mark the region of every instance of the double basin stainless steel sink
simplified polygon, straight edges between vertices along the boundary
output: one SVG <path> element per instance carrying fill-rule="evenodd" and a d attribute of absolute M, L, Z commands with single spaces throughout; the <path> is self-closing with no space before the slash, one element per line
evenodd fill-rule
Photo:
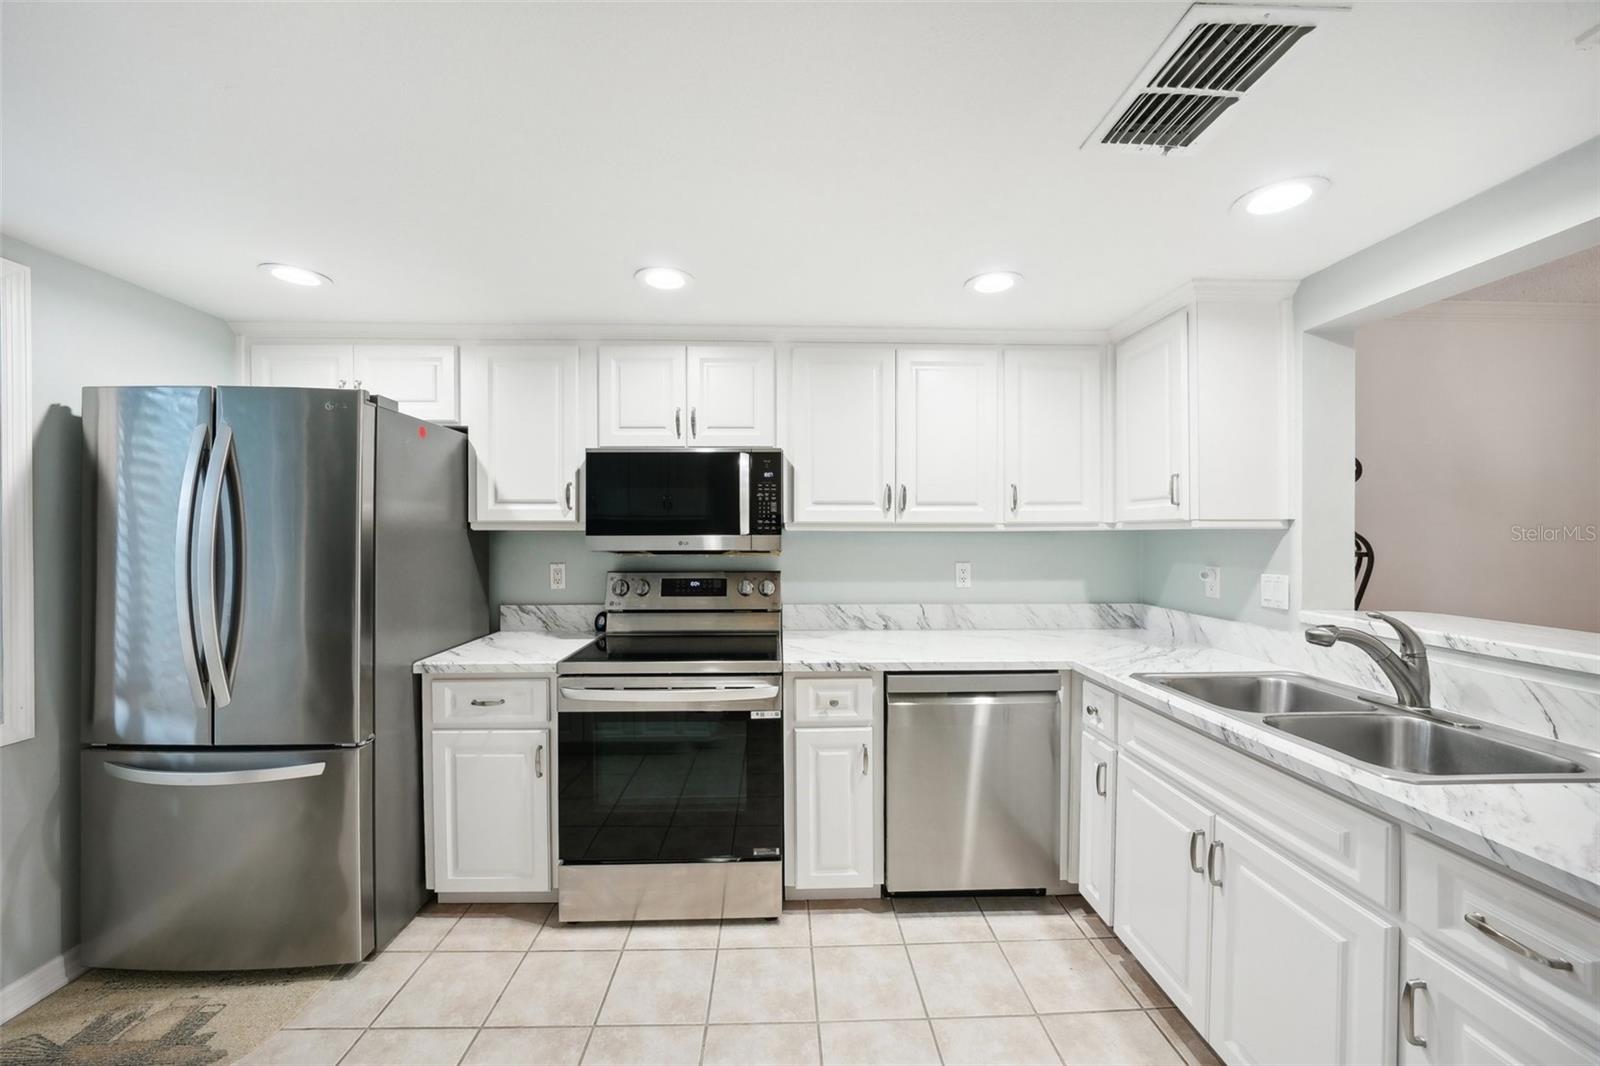
<path fill-rule="evenodd" d="M 1257 673 L 1149 673 L 1132 675 L 1137 679 L 1161 687 L 1242 719 L 1256 721 L 1389 777 L 1415 782 L 1473 782 L 1600 781 L 1600 753 L 1479 723 L 1442 711 L 1409 709 L 1356 689 L 1289 671 Z"/>

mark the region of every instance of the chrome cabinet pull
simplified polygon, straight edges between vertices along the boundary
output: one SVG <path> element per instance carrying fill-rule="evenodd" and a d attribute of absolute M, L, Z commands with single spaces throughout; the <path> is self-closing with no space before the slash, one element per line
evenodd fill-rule
<path fill-rule="evenodd" d="M 675 438 L 682 439 L 682 407 L 675 408 L 674 424 L 675 428 Z"/>
<path fill-rule="evenodd" d="M 1015 482 L 1010 485 L 1011 493 L 1011 505 L 1010 509 L 1013 514 L 1017 514 L 1019 502 L 1018 486 Z"/>
<path fill-rule="evenodd" d="M 1180 505 L 1179 493 L 1180 475 L 1174 472 L 1169 478 L 1169 500 L 1172 506 L 1176 507 Z"/>
<path fill-rule="evenodd" d="M 1206 863 L 1206 875 L 1210 884 L 1216 887 L 1222 887 L 1223 883 L 1217 872 L 1218 858 L 1223 855 L 1224 845 L 1222 841 L 1213 841 L 1208 848 Z"/>
<path fill-rule="evenodd" d="M 1198 829 L 1191 831 L 1189 842 L 1189 864 L 1192 871 L 1196 873 L 1205 873 L 1200 859 L 1197 853 L 1197 847 L 1204 846 L 1206 834 L 1205 830 Z"/>
<path fill-rule="evenodd" d="M 892 511 L 893 501 L 893 488 L 891 484 L 885 482 L 884 493 L 883 511 L 887 514 Z"/>
<path fill-rule="evenodd" d="M 564 497 L 564 510 L 571 513 L 573 505 L 572 502 L 572 497 L 574 486 L 574 482 L 570 480 L 565 484 Z"/>
<path fill-rule="evenodd" d="M 347 387 L 348 383 L 347 379 L 338 379 L 338 388 L 343 389 Z"/>
<path fill-rule="evenodd" d="M 1100 711 L 1098 707 L 1094 705 L 1085 705 L 1085 714 L 1090 717 L 1098 719 L 1100 716 Z"/>
<path fill-rule="evenodd" d="M 536 778 L 544 778 L 544 773 L 543 761 L 544 753 L 544 745 L 541 744 L 536 747 L 535 758 L 535 766 Z"/>
<path fill-rule="evenodd" d="M 353 385 L 354 388 L 359 389 L 362 387 L 362 379 L 355 379 Z"/>
<path fill-rule="evenodd" d="M 1412 1046 L 1426 1048 L 1427 1039 L 1417 1034 L 1415 1008 L 1415 994 L 1418 990 L 1427 991 L 1427 982 L 1422 980 L 1407 980 L 1403 986 L 1402 997 L 1402 1012 L 1405 1017 L 1405 1040 Z"/>
<path fill-rule="evenodd" d="M 1107 794 L 1107 764 L 1104 762 L 1098 762 L 1096 767 L 1095 776 L 1095 789 L 1098 796 L 1105 797 Z"/>
<path fill-rule="evenodd" d="M 472 706 L 484 707 L 499 706 L 505 704 L 506 701 L 504 697 L 491 699 L 475 698 L 470 701 Z"/>
<path fill-rule="evenodd" d="M 1575 969 L 1569 960 L 1548 957 L 1511 936 L 1493 927 L 1485 915 L 1479 912 L 1471 912 L 1463 915 L 1464 920 L 1472 927 L 1512 952 L 1552 969 L 1571 972 Z"/>
<path fill-rule="evenodd" d="M 861 745 L 862 757 L 862 773 L 864 776 L 868 774 L 869 770 L 870 751 L 868 745 L 864 743 Z"/>
<path fill-rule="evenodd" d="M 904 514 L 907 504 L 907 489 L 905 485 L 901 484 L 899 490 L 899 501 L 898 510 L 900 514 Z"/>
<path fill-rule="evenodd" d="M 697 438 L 698 433 L 697 426 L 697 407 L 690 407 L 690 431 L 691 437 Z"/>

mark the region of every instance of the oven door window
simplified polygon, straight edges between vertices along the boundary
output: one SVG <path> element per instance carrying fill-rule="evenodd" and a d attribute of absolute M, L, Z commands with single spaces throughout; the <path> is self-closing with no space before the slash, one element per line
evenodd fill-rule
<path fill-rule="evenodd" d="M 586 533 L 603 536 L 739 536 L 741 524 L 740 499 L 742 485 L 738 452 L 590 452 L 586 460 Z"/>
<path fill-rule="evenodd" d="M 558 854 L 563 864 L 776 860 L 781 857 L 783 826 L 782 724 L 780 719 L 752 719 L 749 712 L 650 712 L 564 712 L 559 719 Z"/>

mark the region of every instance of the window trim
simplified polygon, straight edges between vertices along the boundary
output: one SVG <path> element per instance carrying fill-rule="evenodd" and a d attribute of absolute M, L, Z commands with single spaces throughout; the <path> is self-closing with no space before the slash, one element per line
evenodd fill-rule
<path fill-rule="evenodd" d="M 0 724 L 0 746 L 31 739 L 35 732 L 32 499 L 32 449 L 35 427 L 32 392 L 31 273 L 28 267 L 0 258 L 0 406 L 0 528 L 0 652 L 4 659 L 0 680 L 0 703 L 4 714 Z"/>

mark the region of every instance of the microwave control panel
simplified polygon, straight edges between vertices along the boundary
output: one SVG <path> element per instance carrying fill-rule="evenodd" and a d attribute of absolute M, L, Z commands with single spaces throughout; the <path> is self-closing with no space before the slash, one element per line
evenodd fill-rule
<path fill-rule="evenodd" d="M 782 505 L 783 483 L 783 455 L 781 451 L 752 451 L 750 467 L 750 497 L 751 501 L 750 534 L 755 535 L 781 535 L 783 531 Z"/>

